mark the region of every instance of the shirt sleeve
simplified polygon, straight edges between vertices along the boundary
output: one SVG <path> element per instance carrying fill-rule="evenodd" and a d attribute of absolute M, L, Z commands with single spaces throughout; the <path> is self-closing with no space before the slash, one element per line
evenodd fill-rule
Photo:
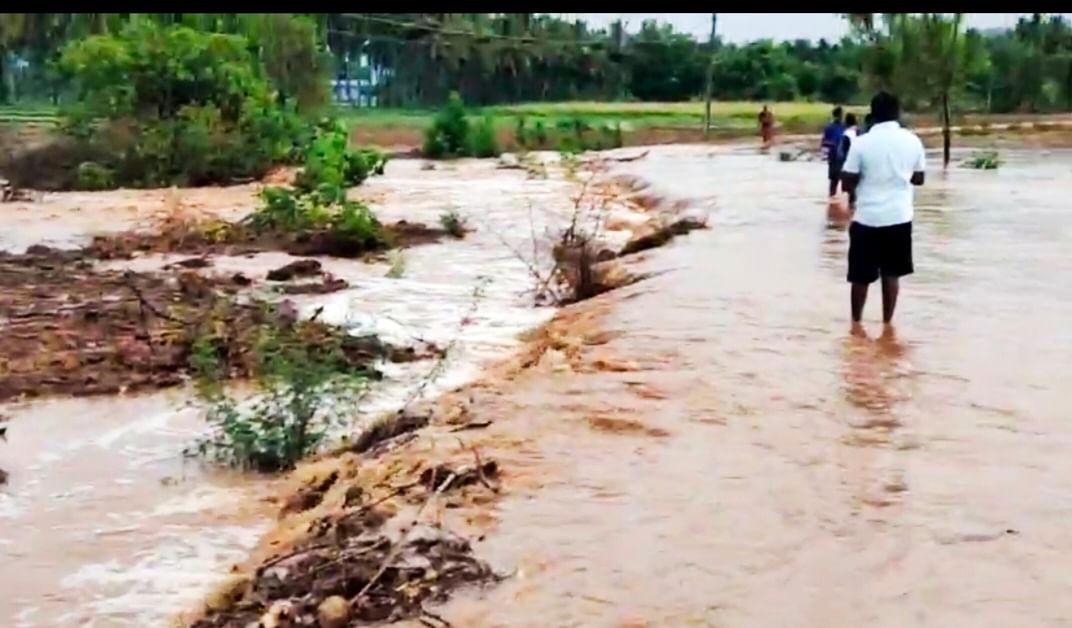
<path fill-rule="evenodd" d="M 842 173 L 859 174 L 860 170 L 860 151 L 858 147 L 858 142 L 853 142 L 849 145 L 849 149 L 842 167 Z"/>
<path fill-rule="evenodd" d="M 921 140 L 916 139 L 918 145 L 917 156 L 913 168 L 913 172 L 925 172 L 925 149 Z"/>

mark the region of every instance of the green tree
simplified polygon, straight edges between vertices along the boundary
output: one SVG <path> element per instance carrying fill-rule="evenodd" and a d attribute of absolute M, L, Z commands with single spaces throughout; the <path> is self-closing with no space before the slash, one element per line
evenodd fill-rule
<path fill-rule="evenodd" d="M 963 29 L 963 13 L 951 14 L 926 13 L 918 15 L 900 14 L 884 15 L 886 29 L 881 33 L 874 28 L 874 18 L 851 18 L 859 28 L 871 28 L 865 34 L 872 45 L 872 54 L 867 57 L 866 71 L 879 86 L 894 90 L 910 105 L 939 109 L 943 131 L 943 164 L 949 165 L 951 145 L 951 112 L 957 100 L 965 93 L 970 75 L 990 63 L 982 37 L 975 31 Z"/>

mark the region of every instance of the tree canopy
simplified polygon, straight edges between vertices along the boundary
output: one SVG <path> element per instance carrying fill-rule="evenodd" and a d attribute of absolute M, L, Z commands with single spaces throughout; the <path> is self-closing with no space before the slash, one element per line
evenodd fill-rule
<path fill-rule="evenodd" d="M 283 14 L 0 14 L 0 102 L 73 98 L 70 82 L 54 66 L 65 44 L 92 34 L 116 33 L 131 20 L 146 19 L 165 24 L 182 24 L 195 30 L 244 35 L 279 93 L 308 107 L 327 99 L 327 75 L 340 79 L 375 78 L 372 89 L 378 106 L 431 107 L 442 105 L 454 90 L 470 105 L 581 99 L 682 101 L 701 97 L 710 63 L 713 94 L 717 100 L 810 100 L 834 102 L 865 102 L 873 86 L 892 80 L 920 107 L 932 106 L 918 82 L 895 77 L 914 76 L 922 54 L 910 59 L 889 48 L 891 28 L 925 29 L 939 26 L 902 14 L 847 14 L 854 33 L 838 41 L 757 41 L 739 45 L 718 41 L 699 41 L 666 25 L 645 22 L 636 33 L 626 33 L 619 22 L 603 29 L 545 14 L 422 13 L 342 14 Z M 951 96 L 957 109 L 1045 112 L 1072 109 L 1072 29 L 1062 17 L 1038 14 L 1020 19 L 1015 28 L 983 33 L 957 26 L 959 48 L 975 50 L 970 58 L 986 58 L 988 63 L 959 63 Z M 927 82 L 949 74 L 937 70 L 922 77 Z"/>

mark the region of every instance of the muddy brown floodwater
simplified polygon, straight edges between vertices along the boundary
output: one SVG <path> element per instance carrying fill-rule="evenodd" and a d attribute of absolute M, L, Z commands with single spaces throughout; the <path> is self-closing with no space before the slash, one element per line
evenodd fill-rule
<path fill-rule="evenodd" d="M 504 414 L 503 447 L 493 452 L 515 487 L 496 507 L 497 524 L 476 552 L 515 577 L 490 591 L 457 596 L 440 613 L 457 626 L 1064 626 L 1072 617 L 1066 577 L 1072 567 L 1072 419 L 1064 389 L 1072 382 L 1072 218 L 1066 204 L 1072 190 L 1072 152 L 1006 152 L 1000 171 L 933 171 L 916 201 L 916 275 L 904 281 L 895 337 L 880 337 L 879 304 L 873 298 L 865 315 L 869 338 L 850 337 L 844 262 L 846 233 L 825 226 L 824 165 L 782 162 L 753 150 L 665 147 L 623 169 L 653 182 L 665 193 L 713 206 L 711 227 L 651 253 L 639 265 L 665 274 L 575 307 L 598 316 L 601 334 L 589 337 L 579 359 L 521 375 L 485 412 Z"/>

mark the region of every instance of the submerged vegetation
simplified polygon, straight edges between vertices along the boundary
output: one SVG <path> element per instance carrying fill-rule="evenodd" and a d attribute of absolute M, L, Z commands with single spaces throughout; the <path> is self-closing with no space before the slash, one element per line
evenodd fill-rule
<path fill-rule="evenodd" d="M 307 322 L 298 322 L 266 313 L 265 324 L 257 329 L 253 348 L 255 395 L 247 401 L 238 401 L 223 385 L 227 330 L 211 319 L 202 325 L 190 358 L 196 377 L 198 395 L 213 431 L 188 451 L 231 466 L 262 471 L 276 471 L 289 468 L 323 444 L 331 429 L 343 427 L 354 414 L 369 375 L 367 357 L 354 350 L 355 341 L 342 332 Z"/>
<path fill-rule="evenodd" d="M 984 170 L 993 170 L 999 168 L 1001 164 L 1001 160 L 998 151 L 989 150 L 977 152 L 970 157 L 964 164 L 970 168 Z"/>

